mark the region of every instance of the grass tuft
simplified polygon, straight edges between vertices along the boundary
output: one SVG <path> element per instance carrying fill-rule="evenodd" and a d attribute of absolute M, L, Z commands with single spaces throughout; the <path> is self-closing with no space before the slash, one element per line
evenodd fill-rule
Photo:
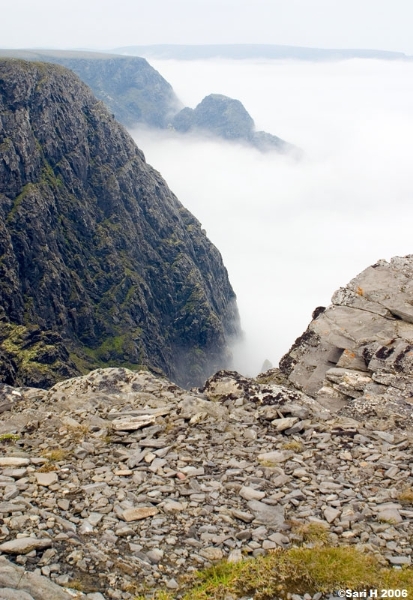
<path fill-rule="evenodd" d="M 403 504 L 413 504 L 413 489 L 411 486 L 410 488 L 406 488 L 402 491 L 400 493 L 397 497 L 398 500 Z"/>
<path fill-rule="evenodd" d="M 303 443 L 297 440 L 292 440 L 282 444 L 282 449 L 286 450 L 290 450 L 296 452 L 296 453 L 301 452 L 303 451 L 304 447 Z"/>
<path fill-rule="evenodd" d="M 0 435 L 0 442 L 14 442 L 20 439 L 20 436 L 17 434 L 9 433 L 5 433 Z"/>
<path fill-rule="evenodd" d="M 292 529 L 294 533 L 302 537 L 303 543 L 310 543 L 318 545 L 324 545 L 328 542 L 329 532 L 328 527 L 321 523 L 313 522 L 293 525 Z"/>
<path fill-rule="evenodd" d="M 179 597 L 183 600 L 225 600 L 231 597 L 253 596 L 255 600 L 271 600 L 275 598 L 283 598 L 290 594 L 319 593 L 330 594 L 339 589 L 350 589 L 354 591 L 362 591 L 367 588 L 396 589 L 405 589 L 409 597 L 413 597 L 413 568 L 405 568 L 396 570 L 389 567 L 383 568 L 375 555 L 362 552 L 353 547 L 319 547 L 312 548 L 277 549 L 264 556 L 235 563 L 222 562 L 192 576 L 188 580 L 177 593 L 159 591 L 148 595 L 138 596 L 135 600 L 150 598 L 154 600 L 173 600 Z"/>

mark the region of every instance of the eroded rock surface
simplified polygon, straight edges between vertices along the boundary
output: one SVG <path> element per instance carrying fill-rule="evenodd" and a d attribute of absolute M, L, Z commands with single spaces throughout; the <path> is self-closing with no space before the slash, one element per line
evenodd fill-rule
<path fill-rule="evenodd" d="M 378 554 L 386 564 L 410 564 L 413 551 L 413 434 L 410 428 L 394 427 L 394 421 L 340 416 L 302 392 L 272 382 L 247 379 L 232 371 L 220 371 L 201 388 L 188 391 L 150 373 L 111 368 L 94 371 L 88 375 L 58 383 L 49 391 L 17 389 L 19 400 L 0 414 L 0 446 L 4 462 L 0 466 L 0 552 L 7 569 L 26 568 L 27 577 L 39 577 L 59 586 L 83 586 L 78 597 L 130 600 L 139 592 L 163 588 L 172 590 L 181 586 L 181 577 L 222 559 L 233 561 L 306 542 L 305 531 L 312 522 L 325 526 L 331 544 L 352 544 Z M 24 586 L 23 590 L 37 600 L 32 589 Z M 115 425 L 119 420 L 129 424 L 123 429 Z M 44 475 L 54 475 L 45 484 Z"/>
<path fill-rule="evenodd" d="M 338 290 L 332 298 L 332 305 L 324 310 L 318 310 L 308 328 L 280 362 L 281 373 L 288 378 L 288 382 L 328 407 L 340 410 L 343 415 L 384 419 L 413 424 L 413 255 L 404 257 L 397 257 L 388 262 L 381 260 L 361 273 L 345 287 Z"/>

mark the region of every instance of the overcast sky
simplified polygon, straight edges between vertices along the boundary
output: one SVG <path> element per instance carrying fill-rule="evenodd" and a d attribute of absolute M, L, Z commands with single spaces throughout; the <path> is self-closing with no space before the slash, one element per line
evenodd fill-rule
<path fill-rule="evenodd" d="M 16 0 L 0 0 L 1 15 L 0 24 L 0 47 L 7 48 L 51 47 L 58 48 L 94 48 L 107 49 L 119 46 L 149 44 L 265 43 L 327 48 L 366 48 L 399 51 L 413 55 L 413 2 L 409 0 L 113 0 Z"/>

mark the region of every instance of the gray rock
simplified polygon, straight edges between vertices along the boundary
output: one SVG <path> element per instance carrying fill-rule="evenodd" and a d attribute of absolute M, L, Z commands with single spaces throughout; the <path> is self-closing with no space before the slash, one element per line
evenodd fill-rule
<path fill-rule="evenodd" d="M 43 539 L 39 539 L 30 537 L 25 537 L 23 538 L 18 538 L 5 542 L 0 545 L 0 552 L 11 554 L 26 554 L 34 550 L 42 549 L 50 547 L 53 541 L 47 538 Z"/>
<path fill-rule="evenodd" d="M 283 507 L 279 505 L 271 506 L 257 500 L 252 500 L 248 502 L 248 506 L 251 511 L 254 515 L 255 519 L 258 523 L 262 523 L 268 526 L 279 526 L 283 524 L 284 520 L 284 511 Z"/>
<path fill-rule="evenodd" d="M 33 600 L 70 600 L 72 597 L 63 589 L 46 578 L 24 570 L 24 569 L 7 561 L 4 557 L 0 557 L 0 586 L 10 588 L 24 592 L 32 596 Z"/>
<path fill-rule="evenodd" d="M 35 475 L 38 485 L 44 486 L 47 487 L 58 481 L 58 477 L 56 472 L 41 472 L 39 473 L 35 473 Z"/>
<path fill-rule="evenodd" d="M 26 592 L 21 590 L 14 590 L 10 588 L 0 588 L 0 600 L 34 600 L 32 596 Z"/>

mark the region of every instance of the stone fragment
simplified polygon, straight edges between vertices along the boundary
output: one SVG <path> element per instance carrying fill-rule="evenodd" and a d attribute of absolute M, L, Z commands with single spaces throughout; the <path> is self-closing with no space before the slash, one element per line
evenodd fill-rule
<path fill-rule="evenodd" d="M 153 507 L 154 508 L 146 507 L 139 507 L 137 508 L 132 508 L 124 510 L 122 514 L 123 519 L 128 522 L 140 520 L 156 515 L 159 512 L 157 508 Z"/>
<path fill-rule="evenodd" d="M 94 530 L 94 529 L 91 523 L 86 519 L 84 519 L 78 530 L 80 534 L 84 535 L 91 534 Z"/>
<path fill-rule="evenodd" d="M 374 431 L 375 434 L 381 439 L 391 444 L 393 444 L 394 440 L 395 439 L 393 434 L 389 432 L 383 431 Z"/>
<path fill-rule="evenodd" d="M 186 509 L 185 508 L 183 504 L 181 502 L 173 501 L 168 500 L 163 506 L 163 509 L 165 513 L 177 513 L 181 512 Z"/>
<path fill-rule="evenodd" d="M 103 514 L 96 512 L 91 512 L 87 518 L 87 519 L 91 525 L 95 526 L 102 520 L 103 516 Z"/>
<path fill-rule="evenodd" d="M 25 466 L 30 464 L 30 460 L 28 458 L 16 457 L 0 457 L 0 467 L 18 467 Z"/>
<path fill-rule="evenodd" d="M 277 464 L 287 461 L 291 454 L 281 451 L 274 451 L 270 452 L 263 453 L 258 455 L 258 459 L 261 463 L 278 465 Z"/>
<path fill-rule="evenodd" d="M 323 512 L 325 518 L 328 523 L 332 523 L 340 514 L 340 510 L 332 508 L 333 507 L 327 507 Z"/>
<path fill-rule="evenodd" d="M 163 551 L 159 549 L 155 549 L 150 551 L 147 553 L 147 556 L 151 562 L 151 563 L 155 564 L 160 563 L 164 555 Z"/>
<path fill-rule="evenodd" d="M 166 586 L 169 589 L 175 590 L 179 588 L 179 586 L 177 582 L 174 578 L 172 578 L 167 581 Z"/>
<path fill-rule="evenodd" d="M 214 547 L 210 546 L 211 547 L 206 547 L 200 550 L 199 553 L 200 555 L 210 561 L 217 561 L 222 560 L 223 556 L 223 551 L 219 548 Z"/>
<path fill-rule="evenodd" d="M 266 496 L 266 493 L 247 486 L 243 486 L 239 491 L 239 495 L 243 498 L 247 500 L 260 500 Z"/>
<path fill-rule="evenodd" d="M 52 540 L 47 538 L 43 539 L 39 539 L 30 537 L 26 537 L 22 538 L 17 538 L 13 540 L 7 541 L 0 545 L 0 552 L 11 554 L 26 554 L 35 550 L 47 548 L 52 545 Z"/>
<path fill-rule="evenodd" d="M 19 590 L 14 590 L 10 588 L 0 588 L 0 600 L 34 600 L 32 596 L 26 592 Z"/>
<path fill-rule="evenodd" d="M 52 471 L 50 472 L 39 472 L 35 473 L 35 475 L 38 485 L 42 486 L 47 487 L 58 481 L 58 476 L 56 472 Z"/>
<path fill-rule="evenodd" d="M 387 555 L 386 558 L 392 565 L 411 565 L 412 561 L 411 556 L 397 556 Z"/>
<path fill-rule="evenodd" d="M 276 429 L 278 431 L 284 431 L 292 427 L 297 423 L 299 419 L 296 417 L 287 417 L 285 418 L 281 418 L 273 420 L 271 423 Z"/>
<path fill-rule="evenodd" d="M 265 525 L 270 526 L 279 526 L 283 524 L 284 520 L 284 508 L 280 505 L 276 505 L 274 506 L 266 504 L 257 500 L 252 500 L 248 502 L 248 506 L 251 511 L 254 515 L 256 521 Z"/>
<path fill-rule="evenodd" d="M 397 524 L 403 521 L 403 519 L 398 510 L 393 508 L 389 508 L 382 510 L 378 513 L 377 518 L 379 521 Z"/>
<path fill-rule="evenodd" d="M 227 559 L 228 563 L 235 563 L 243 561 L 243 557 L 241 549 L 237 548 L 236 548 L 230 551 Z"/>
<path fill-rule="evenodd" d="M 31 572 L 27 572 L 22 568 L 10 562 L 4 557 L 0 557 L 0 587 L 8 587 L 31 595 L 34 600 L 73 600 L 73 597 L 65 590 L 51 581 L 47 577 L 41 576 Z"/>
<path fill-rule="evenodd" d="M 246 523 L 250 523 L 254 520 L 254 516 L 250 513 L 244 512 L 236 509 L 232 509 L 231 512 L 232 516 Z"/>
<path fill-rule="evenodd" d="M 227 420 L 228 416 L 228 411 L 225 406 L 214 402 L 204 400 L 194 397 L 189 397 L 180 402 L 180 407 L 181 411 L 180 416 L 186 419 L 190 418 L 201 413 L 203 413 L 221 421 Z"/>
<path fill-rule="evenodd" d="M 150 416 L 144 415 L 140 416 L 126 418 L 122 418 L 116 419 L 112 421 L 112 428 L 116 431 L 128 431 L 137 430 L 147 426 L 151 424 L 155 423 L 155 416 L 149 415 Z"/>

